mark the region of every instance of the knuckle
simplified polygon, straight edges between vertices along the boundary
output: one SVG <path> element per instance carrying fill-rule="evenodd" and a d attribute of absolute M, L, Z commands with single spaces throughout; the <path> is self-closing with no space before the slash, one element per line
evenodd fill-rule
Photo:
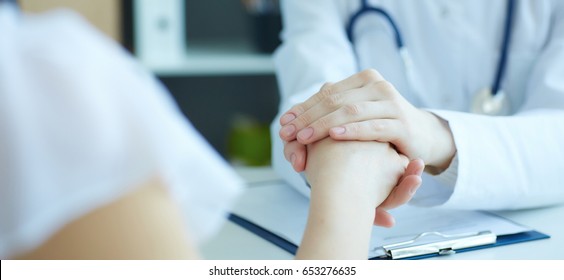
<path fill-rule="evenodd" d="M 359 104 L 347 104 L 343 109 L 347 115 L 352 116 L 356 116 L 361 115 L 362 111 L 361 105 Z"/>
<path fill-rule="evenodd" d="M 294 121 L 294 125 L 295 125 L 299 128 L 304 127 L 311 123 L 312 119 L 312 118 L 309 113 L 305 112 L 307 113 L 302 114 Z"/>
<path fill-rule="evenodd" d="M 320 99 L 325 99 L 333 95 L 334 91 L 332 86 L 326 83 L 320 90 L 319 94 L 318 95 Z"/>
<path fill-rule="evenodd" d="M 386 125 L 382 122 L 373 120 L 368 122 L 369 126 L 369 128 L 373 131 L 379 132 L 380 131 L 384 131 L 386 129 Z"/>
<path fill-rule="evenodd" d="M 395 93 L 395 88 L 391 82 L 384 80 L 379 82 L 378 81 L 377 86 L 378 88 L 381 93 L 384 94 L 389 97 Z"/>
<path fill-rule="evenodd" d="M 367 69 L 360 72 L 359 75 L 364 81 L 375 81 L 380 80 L 382 76 L 381 75 L 377 70 L 373 69 Z"/>
<path fill-rule="evenodd" d="M 356 135 L 358 135 L 361 130 L 361 125 L 358 123 L 352 123 L 354 124 L 350 124 L 347 128 L 347 130 L 349 130 L 351 134 Z"/>
<path fill-rule="evenodd" d="M 330 86 L 328 82 L 321 87 L 319 91 L 310 98 L 310 102 L 313 103 L 318 103 L 325 102 L 323 101 L 329 97 L 329 96 L 333 95 L 333 87 Z"/>
<path fill-rule="evenodd" d="M 381 80 L 370 85 L 371 89 L 377 93 L 379 97 L 386 100 L 397 101 L 398 99 L 399 94 L 396 89 L 394 85 L 390 82 L 385 80 Z"/>
<path fill-rule="evenodd" d="M 303 114 L 305 111 L 304 107 L 303 107 L 302 103 L 295 105 L 287 112 L 291 112 L 297 115 Z"/>
<path fill-rule="evenodd" d="M 329 82 L 325 82 L 327 83 L 324 83 L 320 89 L 320 91 L 322 91 L 331 87 L 332 87 L 333 83 Z"/>
<path fill-rule="evenodd" d="M 342 101 L 342 99 L 341 95 L 335 94 L 327 96 L 326 97 L 323 101 L 324 105 L 328 108 L 335 108 L 340 106 Z"/>
<path fill-rule="evenodd" d="M 327 129 L 331 127 L 331 121 L 326 117 L 320 119 L 316 122 L 315 126 L 322 129 Z"/>
<path fill-rule="evenodd" d="M 284 147 L 284 155 L 286 160 L 289 160 L 292 152 L 293 152 L 294 149 L 293 149 L 292 145 L 286 144 Z"/>

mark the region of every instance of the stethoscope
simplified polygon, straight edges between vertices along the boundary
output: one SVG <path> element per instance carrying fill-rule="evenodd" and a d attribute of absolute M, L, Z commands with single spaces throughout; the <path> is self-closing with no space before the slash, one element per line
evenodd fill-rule
<path fill-rule="evenodd" d="M 0 0 L 0 7 L 7 6 L 5 7 L 14 8 L 17 10 L 19 10 L 19 4 L 17 0 Z"/>
<path fill-rule="evenodd" d="M 501 86 L 501 82 L 504 76 L 506 68 L 508 51 L 511 38 L 514 13 L 515 0 L 508 0 L 507 5 L 507 12 L 504 25 L 504 30 L 503 39 L 501 47 L 501 55 L 498 62 L 494 80 L 491 86 L 477 92 L 473 98 L 470 110 L 475 113 L 490 115 L 507 115 L 510 111 L 510 106 L 506 95 Z M 361 0 L 361 6 L 359 10 L 352 15 L 346 27 L 346 32 L 349 40 L 354 46 L 354 28 L 360 17 L 371 14 L 380 15 L 388 21 L 393 31 L 395 43 L 404 65 L 407 80 L 411 87 L 413 87 L 414 76 L 411 58 L 404 42 L 398 26 L 389 13 L 381 8 L 368 5 L 368 0 Z M 358 61 L 358 54 L 355 53 Z"/>
<path fill-rule="evenodd" d="M 13 4 L 17 6 L 18 5 L 18 1 L 16 0 L 0 0 L 0 4 L 8 3 L 9 4 Z"/>

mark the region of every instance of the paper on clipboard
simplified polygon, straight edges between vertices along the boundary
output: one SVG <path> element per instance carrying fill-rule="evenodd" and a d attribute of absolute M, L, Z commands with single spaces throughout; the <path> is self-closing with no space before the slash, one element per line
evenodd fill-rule
<path fill-rule="evenodd" d="M 439 232 L 450 235 L 489 231 L 497 235 L 503 235 L 523 232 L 531 230 L 506 219 L 485 212 L 415 207 L 409 206 L 403 206 L 391 211 L 396 220 L 396 225 L 390 229 L 378 227 L 373 228 L 371 243 L 369 253 L 369 258 L 380 257 L 386 254 L 382 246 L 412 239 L 423 232 Z M 300 244 L 306 224 L 309 204 L 309 200 L 284 183 L 273 183 L 249 188 L 232 212 L 297 245 Z M 423 244 L 440 240 L 440 236 L 431 235 L 420 239 L 412 245 Z"/>

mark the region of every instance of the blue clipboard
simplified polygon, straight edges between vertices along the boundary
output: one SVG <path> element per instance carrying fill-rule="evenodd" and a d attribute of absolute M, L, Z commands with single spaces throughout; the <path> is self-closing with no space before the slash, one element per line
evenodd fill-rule
<path fill-rule="evenodd" d="M 271 232 L 256 224 L 251 222 L 244 218 L 235 214 L 230 214 L 228 218 L 231 221 L 259 236 L 288 252 L 295 255 L 298 247 L 291 242 Z M 460 253 L 465 252 L 489 248 L 507 245 L 524 242 L 550 238 L 550 236 L 534 230 L 514 234 L 502 235 L 497 236 L 495 242 L 490 244 L 470 247 L 456 250 L 456 253 Z M 441 255 L 438 251 L 437 253 L 417 255 L 418 256 L 413 256 L 403 259 L 415 260 L 433 257 Z M 379 257 L 375 257 L 370 260 L 382 260 L 391 259 L 391 257 L 387 257 L 383 258 Z"/>

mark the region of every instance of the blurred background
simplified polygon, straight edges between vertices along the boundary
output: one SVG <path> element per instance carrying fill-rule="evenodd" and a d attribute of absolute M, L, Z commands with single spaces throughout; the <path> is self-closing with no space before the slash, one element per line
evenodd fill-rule
<path fill-rule="evenodd" d="M 19 0 L 25 12 L 35 13 L 62 7 L 72 9 L 81 14 L 100 30 L 121 44 L 130 51 L 151 71 L 157 76 L 170 91 L 182 111 L 220 154 L 235 165 L 260 166 L 270 164 L 270 143 L 268 127 L 277 112 L 279 99 L 271 54 L 278 45 L 281 23 L 277 0 L 64 0 Z"/>

